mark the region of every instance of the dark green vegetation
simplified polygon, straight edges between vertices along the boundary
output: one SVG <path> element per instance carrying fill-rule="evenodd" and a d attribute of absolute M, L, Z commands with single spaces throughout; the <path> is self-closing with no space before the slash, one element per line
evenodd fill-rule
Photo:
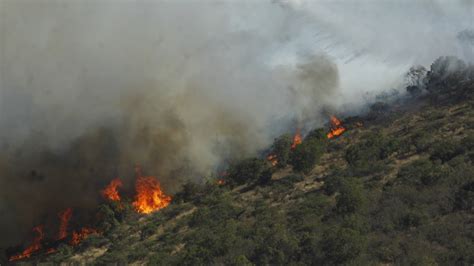
<path fill-rule="evenodd" d="M 153 265 L 254 265 L 333 265 L 338 264 L 371 265 L 389 264 L 402 265 L 474 265 L 474 107 L 474 71 L 457 61 L 458 71 L 448 73 L 445 58 L 435 62 L 423 83 L 428 89 L 410 87 L 413 97 L 395 106 L 374 107 L 368 118 L 359 118 L 366 125 L 355 128 L 347 121 L 348 132 L 336 139 L 326 140 L 324 130 L 314 130 L 307 135 L 302 144 L 291 150 L 291 137 L 283 136 L 275 141 L 271 151 L 282 160 L 273 168 L 265 159 L 251 158 L 237 162 L 229 168 L 226 185 L 220 186 L 211 183 L 202 185 L 186 184 L 168 208 L 143 218 L 113 206 L 102 206 L 101 211 L 103 235 L 89 238 L 76 248 L 64 246 L 57 253 L 38 259 L 45 262 L 82 262 L 102 265 L 109 263 L 147 263 Z"/>

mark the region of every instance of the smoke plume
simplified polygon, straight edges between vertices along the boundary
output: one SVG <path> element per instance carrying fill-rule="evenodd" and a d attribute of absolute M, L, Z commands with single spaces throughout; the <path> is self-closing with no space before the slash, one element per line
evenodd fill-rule
<path fill-rule="evenodd" d="M 473 27 L 473 4 L 469 1 L 407 1 L 403 3 L 391 1 L 374 2 L 330 1 L 118 1 L 0 0 L 0 216 L 0 247 L 18 243 L 31 227 L 41 222 L 45 216 L 68 207 L 89 208 L 97 203 L 99 190 L 112 178 L 121 177 L 132 186 L 134 165 L 139 164 L 147 174 L 157 176 L 168 191 L 174 192 L 184 180 L 201 180 L 230 160 L 255 154 L 269 145 L 276 135 L 300 128 L 307 129 L 328 120 L 321 113 L 325 108 L 346 112 L 362 107 L 370 96 L 384 89 L 400 88 L 402 75 L 413 64 L 428 64 L 441 54 L 455 55 L 472 62 L 472 43 L 459 41 L 459 32 Z"/>

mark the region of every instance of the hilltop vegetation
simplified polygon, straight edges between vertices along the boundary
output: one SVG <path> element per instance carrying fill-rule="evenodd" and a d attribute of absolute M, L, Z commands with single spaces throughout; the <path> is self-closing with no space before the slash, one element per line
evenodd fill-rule
<path fill-rule="evenodd" d="M 31 259 L 42 262 L 75 262 L 96 264 L 125 263 L 160 265 L 204 265 L 215 264 L 238 265 L 301 265 L 310 264 L 323 265 L 346 264 L 363 265 L 384 264 L 419 265 L 472 265 L 474 261 L 474 214 L 474 68 L 452 58 L 440 58 L 432 65 L 430 70 L 408 88 L 410 96 L 393 104 L 377 103 L 365 116 L 347 118 L 345 125 L 348 129 L 341 137 L 327 140 L 324 129 L 315 129 L 306 136 L 301 144 L 291 150 L 291 136 L 285 135 L 276 139 L 270 151 L 280 160 L 274 167 L 264 158 L 247 158 L 229 167 L 224 186 L 211 182 L 205 184 L 186 183 L 167 208 L 147 216 L 140 216 L 127 209 L 111 203 L 101 206 L 99 228 L 105 233 L 89 237 L 76 248 L 63 245 L 57 253 Z"/>

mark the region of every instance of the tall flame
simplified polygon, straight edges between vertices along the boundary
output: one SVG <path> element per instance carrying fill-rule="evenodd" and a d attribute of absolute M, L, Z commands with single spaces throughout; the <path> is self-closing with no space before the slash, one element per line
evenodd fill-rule
<path fill-rule="evenodd" d="M 156 178 L 151 176 L 147 177 L 138 176 L 135 184 L 136 188 L 136 197 L 133 205 L 136 211 L 140 213 L 147 214 L 159 210 L 168 206 L 171 201 L 171 197 L 166 195 L 162 190 L 159 182 Z"/>
<path fill-rule="evenodd" d="M 43 226 L 37 226 L 33 228 L 33 233 L 34 231 L 37 235 L 34 239 L 32 244 L 25 249 L 22 253 L 15 255 L 9 258 L 9 261 L 14 261 L 26 258 L 29 258 L 34 252 L 38 251 L 41 247 L 41 242 L 44 236 L 43 230 Z"/>
<path fill-rule="evenodd" d="M 293 138 L 293 142 L 291 146 L 291 149 L 295 149 L 298 144 L 299 146 L 302 142 L 302 137 L 299 129 L 297 129 L 296 133 Z"/>
<path fill-rule="evenodd" d="M 327 138 L 331 139 L 332 138 L 339 136 L 345 132 L 346 130 L 347 129 L 343 126 L 341 121 L 334 116 L 331 116 L 330 120 L 331 126 L 330 132 L 327 134 Z"/>
<path fill-rule="evenodd" d="M 60 222 L 58 237 L 58 239 L 63 239 L 67 237 L 67 230 L 69 222 L 72 216 L 72 208 L 68 208 L 59 214 Z"/>
<path fill-rule="evenodd" d="M 112 201 L 120 201 L 120 196 L 117 189 L 123 185 L 122 181 L 118 178 L 117 178 L 113 180 L 112 180 L 107 187 L 104 188 L 101 192 L 104 197 L 104 198 L 108 199 Z"/>

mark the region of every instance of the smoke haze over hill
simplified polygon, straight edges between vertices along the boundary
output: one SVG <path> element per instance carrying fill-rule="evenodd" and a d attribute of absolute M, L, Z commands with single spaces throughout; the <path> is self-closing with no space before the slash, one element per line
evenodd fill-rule
<path fill-rule="evenodd" d="M 18 242 L 31 227 L 40 221 L 45 214 L 71 206 L 92 207 L 97 200 L 97 190 L 113 177 L 133 178 L 133 165 L 140 164 L 149 174 L 156 175 L 171 192 L 185 179 L 198 180 L 228 160 L 254 154 L 268 146 L 275 136 L 298 127 L 309 128 L 328 120 L 321 113 L 325 108 L 345 112 L 359 108 L 374 94 L 390 88 L 401 89 L 403 75 L 412 64 L 427 65 L 440 55 L 454 55 L 471 63 L 473 59 L 472 43 L 459 40 L 459 32 L 473 28 L 473 4 L 469 1 L 338 1 L 194 1 L 52 1 L 0 0 L 0 216 L 1 246 Z"/>

